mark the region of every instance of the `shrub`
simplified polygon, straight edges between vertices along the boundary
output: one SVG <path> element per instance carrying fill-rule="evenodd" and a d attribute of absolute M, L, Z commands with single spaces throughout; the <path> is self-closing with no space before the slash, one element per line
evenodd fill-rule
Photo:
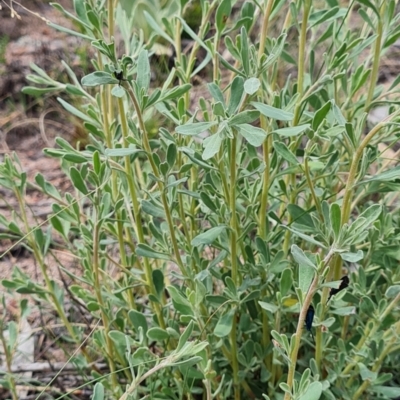
<path fill-rule="evenodd" d="M 28 226 L 24 217 L 26 178 L 14 156 L 6 157 L 0 171 L 2 185 L 12 189 L 20 202 L 21 222 L 1 220 L 7 231 L 20 238 L 33 253 L 45 279 L 44 287 L 15 269 L 13 279 L 2 282 L 4 286 L 52 304 L 75 344 L 81 343 L 88 331 L 71 324 L 64 308 L 64 289 L 48 276 L 45 257 L 51 251 L 53 232 L 63 238 L 63 248 L 78 257 L 81 272 L 78 276 L 63 270 L 72 283 L 68 289 L 100 323 L 73 359 L 82 365 L 102 356 L 111 370 L 106 376 L 93 371 L 94 399 L 113 398 L 176 398 L 357 399 L 363 396 L 380 400 L 399 396 L 399 282 L 398 181 L 400 172 L 395 155 L 388 156 L 398 140 L 398 77 L 390 86 L 377 84 L 380 62 L 400 33 L 394 1 L 376 0 L 341 5 L 335 0 L 325 2 L 297 1 L 200 1 L 202 22 L 195 33 L 183 19 L 188 0 L 175 1 L 176 14 L 161 21 L 143 10 L 150 36 L 146 42 L 135 29 L 135 15 L 128 15 L 112 2 L 75 1 L 75 16 L 56 6 L 77 23 L 77 35 L 90 42 L 97 53 L 92 61 L 95 70 L 79 81 L 65 63 L 72 84 L 56 86 L 38 66 L 30 80 L 62 94 L 61 89 L 78 98 L 81 108 L 58 98 L 67 111 L 82 120 L 91 140 L 85 150 L 77 150 L 60 137 L 56 148 L 45 149 L 46 156 L 58 157 L 76 192 L 63 194 L 37 174 L 36 186 L 55 201 L 48 229 Z M 152 54 L 157 43 L 174 48 L 174 66 L 161 86 L 152 84 Z M 377 105 L 387 105 L 389 115 L 373 126 L 366 117 Z M 181 37 L 183 32 L 193 40 L 191 48 L 184 52 Z M 207 93 L 199 96 L 195 80 L 207 83 Z M 305 325 L 315 336 L 303 332 Z M 25 88 L 32 94 L 38 87 Z"/>

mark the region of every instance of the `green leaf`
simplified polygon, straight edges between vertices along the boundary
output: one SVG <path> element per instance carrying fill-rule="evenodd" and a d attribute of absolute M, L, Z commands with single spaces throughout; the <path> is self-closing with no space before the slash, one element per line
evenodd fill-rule
<path fill-rule="evenodd" d="M 341 258 L 346 261 L 351 262 L 357 262 L 364 258 L 364 254 L 362 250 L 358 250 L 356 253 L 352 252 L 346 252 L 340 253 Z"/>
<path fill-rule="evenodd" d="M 282 136 L 287 137 L 291 137 L 296 136 L 310 129 L 310 124 L 303 124 L 305 125 L 301 125 L 292 127 L 283 128 L 275 130 L 272 132 Z"/>
<path fill-rule="evenodd" d="M 141 202 L 141 208 L 143 212 L 157 218 L 165 218 L 165 212 L 163 208 L 157 205 L 152 202 L 143 199 Z"/>
<path fill-rule="evenodd" d="M 225 108 L 225 100 L 222 92 L 218 85 L 213 82 L 208 84 L 207 83 L 208 90 L 209 88 L 210 93 L 216 102 L 220 102 Z"/>
<path fill-rule="evenodd" d="M 257 92 L 261 84 L 260 80 L 256 78 L 253 77 L 248 79 L 244 82 L 244 90 L 247 94 L 252 95 Z"/>
<path fill-rule="evenodd" d="M 241 61 L 242 67 L 246 76 L 249 76 L 250 72 L 250 57 L 248 39 L 248 34 L 244 26 L 243 26 L 240 31 L 240 49 Z"/>
<path fill-rule="evenodd" d="M 314 268 L 304 264 L 299 264 L 298 274 L 299 286 L 300 289 L 303 294 L 307 293 L 310 287 L 312 281 L 315 275 L 315 266 Z"/>
<path fill-rule="evenodd" d="M 382 211 L 382 206 L 378 204 L 373 204 L 360 214 L 358 218 L 363 219 L 361 218 L 365 218 L 365 223 L 364 225 L 368 226 L 372 224 L 380 215 Z"/>
<path fill-rule="evenodd" d="M 178 352 L 180 351 L 187 342 L 189 339 L 193 330 L 194 324 L 193 320 L 192 322 L 191 320 L 188 326 L 187 326 L 185 330 L 180 337 L 178 343 L 176 350 Z"/>
<path fill-rule="evenodd" d="M 252 145 L 256 147 L 257 147 L 261 146 L 267 136 L 267 135 L 266 131 L 260 128 L 252 126 L 253 125 L 247 124 L 241 124 L 236 126 L 238 129 L 241 135 Z"/>
<path fill-rule="evenodd" d="M 252 102 L 251 104 L 262 114 L 267 117 L 275 120 L 286 121 L 290 121 L 294 118 L 294 114 L 262 103 L 256 102 Z"/>
<path fill-rule="evenodd" d="M 164 101 L 173 99 L 181 97 L 184 94 L 188 91 L 189 91 L 192 86 L 191 84 L 184 84 L 176 87 L 170 90 L 167 90 L 164 94 L 163 92 L 159 101 Z"/>
<path fill-rule="evenodd" d="M 80 164 L 78 163 L 83 163 L 88 161 L 87 157 L 85 157 L 82 155 L 78 153 L 66 153 L 63 157 L 63 159 L 70 162 Z"/>
<path fill-rule="evenodd" d="M 380 174 L 374 175 L 374 176 L 363 181 L 358 183 L 358 184 L 369 183 L 367 182 L 378 181 L 384 182 L 387 181 L 391 181 L 400 178 L 400 166 L 397 166 Z"/>
<path fill-rule="evenodd" d="M 282 297 L 286 296 L 293 284 L 293 272 L 291 268 L 285 268 L 283 272 L 280 281 L 280 290 Z"/>
<path fill-rule="evenodd" d="M 228 228 L 224 225 L 220 225 L 212 228 L 205 232 L 198 235 L 194 238 L 192 239 L 191 244 L 193 246 L 207 245 L 212 243 L 220 236 L 222 232 L 226 230 Z"/>
<path fill-rule="evenodd" d="M 377 393 L 390 398 L 393 399 L 400 396 L 400 389 L 399 387 L 379 386 L 372 386 L 371 389 L 372 390 Z"/>
<path fill-rule="evenodd" d="M 129 146 L 131 147 L 126 148 L 105 149 L 105 155 L 109 157 L 120 157 L 132 155 L 140 152 L 144 152 L 144 150 L 136 148 L 132 145 Z"/>
<path fill-rule="evenodd" d="M 160 342 L 169 339 L 169 335 L 167 331 L 161 328 L 157 327 L 152 327 L 154 328 L 151 328 L 147 331 L 146 336 L 152 341 L 158 341 Z"/>
<path fill-rule="evenodd" d="M 142 49 L 139 54 L 137 64 L 137 75 L 136 82 L 140 93 L 141 89 L 143 89 L 145 94 L 146 93 L 147 93 L 149 87 L 151 74 L 150 67 L 148 52 L 147 50 L 143 49 Z"/>
<path fill-rule="evenodd" d="M 220 338 L 225 337 L 231 332 L 233 321 L 233 319 L 235 315 L 236 309 L 232 308 L 220 318 L 214 330 L 214 335 Z"/>
<path fill-rule="evenodd" d="M 296 245 L 294 243 L 291 247 L 291 253 L 296 262 L 301 266 L 308 266 L 313 268 L 316 269 L 316 267 L 312 261 L 306 256 L 302 249 L 301 249 Z"/>
<path fill-rule="evenodd" d="M 89 36 L 76 31 L 74 31 L 63 26 L 50 22 L 48 22 L 47 25 L 59 31 L 64 32 L 70 35 L 79 37 L 85 39 L 89 41 L 93 41 L 94 39 L 94 37 Z"/>
<path fill-rule="evenodd" d="M 227 111 L 228 115 L 233 115 L 237 110 L 240 104 L 242 98 L 244 94 L 244 79 L 240 76 L 236 76 L 233 81 L 231 85 L 231 94 Z"/>
<path fill-rule="evenodd" d="M 83 113 L 79 110 L 68 103 L 66 102 L 62 99 L 58 97 L 57 99 L 66 110 L 77 117 L 87 122 L 92 123 L 93 123 L 93 120 L 85 114 Z"/>
<path fill-rule="evenodd" d="M 223 140 L 223 137 L 218 133 L 208 137 L 203 141 L 204 151 L 202 155 L 202 160 L 207 160 L 213 157 L 219 150 Z"/>
<path fill-rule="evenodd" d="M 385 295 L 388 298 L 392 298 L 397 296 L 400 292 L 400 285 L 392 285 L 386 290 Z"/>
<path fill-rule="evenodd" d="M 256 110 L 245 110 L 245 111 L 238 113 L 228 120 L 228 125 L 231 126 L 243 124 L 251 123 L 258 119 L 259 117 L 259 112 Z"/>
<path fill-rule="evenodd" d="M 93 391 L 92 400 L 104 400 L 104 396 L 105 392 L 104 391 L 104 387 L 102 383 L 98 382 L 97 382 L 94 387 Z"/>
<path fill-rule="evenodd" d="M 35 97 L 38 97 L 48 93 L 50 93 L 61 90 L 61 88 L 56 88 L 52 87 L 46 88 L 39 88 L 31 86 L 26 86 L 21 89 L 22 93 Z"/>
<path fill-rule="evenodd" d="M 367 380 L 371 381 L 375 380 L 377 376 L 377 372 L 373 372 L 368 369 L 365 365 L 365 364 L 358 362 L 360 363 L 357 363 L 359 370 L 360 375 L 363 381 Z"/>
<path fill-rule="evenodd" d="M 287 209 L 292 218 L 293 223 L 299 224 L 308 227 L 312 228 L 314 230 L 315 227 L 312 219 L 308 211 L 302 208 L 295 204 L 288 204 Z"/>
<path fill-rule="evenodd" d="M 380 16 L 379 11 L 373 3 L 369 0 L 358 0 L 358 2 L 364 5 L 372 10 L 376 15 L 379 20 L 380 18 Z"/>
<path fill-rule="evenodd" d="M 82 193 L 86 196 L 89 192 L 82 177 L 80 172 L 75 167 L 71 167 L 70 170 L 70 177 L 75 187 L 76 188 Z"/>
<path fill-rule="evenodd" d="M 314 21 L 311 15 L 310 20 L 310 22 L 311 24 L 309 28 L 311 29 L 311 28 L 320 24 L 328 20 L 333 18 L 339 11 L 340 10 L 338 6 L 336 6 L 332 8 L 327 10 L 324 10 L 323 14 L 320 17 L 320 13 L 318 13 L 319 18 L 316 18 L 318 19 Z M 337 17 L 338 17 L 341 15 L 339 14 Z"/>
<path fill-rule="evenodd" d="M 159 269 L 156 269 L 152 271 L 152 278 L 156 291 L 159 296 L 163 293 L 164 287 L 164 276 L 163 272 Z"/>
<path fill-rule="evenodd" d="M 143 257 L 157 259 L 170 260 L 170 256 L 167 254 L 155 251 L 150 246 L 141 243 L 137 245 L 136 250 L 136 254 Z"/>
<path fill-rule="evenodd" d="M 146 318 L 143 314 L 133 309 L 128 312 L 128 317 L 135 329 L 137 333 L 138 332 L 140 327 L 142 328 L 144 333 L 146 333 L 148 329 L 148 326 Z"/>
<path fill-rule="evenodd" d="M 206 132 L 213 126 L 217 125 L 217 124 L 216 120 L 212 122 L 205 122 L 189 123 L 184 125 L 178 126 L 175 128 L 176 132 L 183 135 L 192 136 L 197 135 L 201 133 Z"/>
<path fill-rule="evenodd" d="M 314 239 L 314 238 L 299 231 L 290 227 L 286 226 L 283 225 L 283 227 L 289 230 L 296 235 L 303 239 L 324 249 L 328 248 L 322 243 Z"/>
<path fill-rule="evenodd" d="M 222 0 L 219 5 L 216 12 L 215 17 L 215 25 L 217 29 L 217 32 L 220 34 L 223 30 L 225 28 L 226 22 L 231 13 L 231 0 Z"/>
<path fill-rule="evenodd" d="M 353 306 L 349 306 L 347 307 L 343 307 L 335 309 L 331 311 L 332 313 L 338 315 L 343 316 L 356 314 L 356 308 Z"/>
<path fill-rule="evenodd" d="M 179 290 L 173 286 L 168 286 L 167 289 L 172 299 L 174 307 L 181 315 L 185 315 L 194 316 L 194 314 L 191 303 L 187 300 Z"/>
<path fill-rule="evenodd" d="M 341 212 L 340 207 L 337 203 L 333 203 L 330 208 L 330 215 L 331 225 L 334 233 L 334 237 L 336 241 L 339 237 L 341 225 Z"/>
<path fill-rule="evenodd" d="M 273 315 L 279 308 L 279 307 L 273 304 L 261 301 L 258 301 L 258 303 L 263 309 L 268 311 L 272 313 Z"/>
<path fill-rule="evenodd" d="M 300 400 L 319 400 L 322 394 L 322 383 L 318 381 L 313 381 L 310 385 L 305 393 L 300 398 Z"/>
<path fill-rule="evenodd" d="M 298 165 L 299 163 L 296 157 L 288 148 L 283 142 L 273 141 L 273 146 L 276 151 L 280 156 L 291 164 Z"/>
<path fill-rule="evenodd" d="M 314 131 L 318 129 L 318 128 L 321 124 L 331 109 L 331 101 L 329 101 L 323 105 L 320 109 L 316 111 L 314 117 L 312 121 L 312 128 Z"/>
<path fill-rule="evenodd" d="M 170 143 L 168 146 L 167 153 L 167 162 L 170 168 L 172 168 L 174 165 L 176 160 L 177 154 L 177 147 L 174 143 Z"/>
<path fill-rule="evenodd" d="M 81 81 L 81 84 L 84 86 L 93 87 L 106 84 L 118 84 L 119 82 L 112 74 L 107 72 L 101 71 L 96 71 L 94 72 L 84 76 Z"/>
<path fill-rule="evenodd" d="M 167 41 L 173 46 L 175 46 L 175 43 L 173 39 L 165 33 L 158 22 L 154 20 L 154 18 L 146 11 L 144 11 L 144 16 L 148 23 L 155 33 L 163 38 Z"/>
<path fill-rule="evenodd" d="M 119 98 L 121 98 L 125 95 L 125 91 L 124 88 L 118 85 L 119 86 L 114 86 L 111 91 L 112 96 Z"/>

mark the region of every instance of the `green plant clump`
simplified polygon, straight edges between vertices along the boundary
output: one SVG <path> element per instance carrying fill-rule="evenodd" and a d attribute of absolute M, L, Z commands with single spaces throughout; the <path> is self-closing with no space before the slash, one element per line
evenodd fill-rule
<path fill-rule="evenodd" d="M 31 295 L 42 305 L 51 304 L 77 351 L 71 360 L 84 370 L 95 360 L 106 360 L 108 374 L 93 370 L 86 383 L 93 391 L 93 399 L 282 399 L 286 400 L 391 399 L 400 396 L 400 236 L 398 142 L 399 134 L 399 77 L 388 85 L 378 85 L 380 61 L 400 36 L 400 27 L 395 0 L 338 1 L 284 0 L 200 0 L 199 28 L 193 31 L 183 17 L 191 2 L 184 0 L 167 1 L 168 11 L 141 10 L 149 37 L 136 30 L 134 0 L 131 15 L 116 1 L 74 0 L 74 15 L 56 4 L 52 5 L 74 21 L 76 32 L 53 24 L 49 25 L 90 42 L 97 56 L 91 61 L 95 70 L 79 81 L 68 64 L 63 64 L 71 83 L 64 85 L 51 80 L 37 65 L 27 79 L 36 84 L 23 89 L 28 94 L 60 93 L 59 101 L 68 112 L 82 120 L 91 140 L 84 150 L 77 150 L 64 139 L 57 138 L 57 147 L 45 149 L 46 156 L 58 158 L 76 192 L 62 194 L 39 174 L 29 183 L 15 155 L 6 156 L 0 167 L 0 184 L 13 191 L 21 207 L 11 222 L 0 216 L 4 236 L 21 241 L 33 253 L 44 279 L 38 283 L 15 267 L 12 278 L 2 282 L 6 290 Z M 74 255 L 81 269 L 76 275 L 60 264 L 61 273 L 71 282 L 68 294 L 84 305 L 99 324 L 92 330 L 72 323 L 64 307 L 65 289 L 48 274 L 48 260 L 59 248 Z M 46 225 L 30 226 L 27 218 L 25 192 L 31 185 L 53 199 L 53 211 Z M 174 58 L 166 81 L 157 88 L 152 82 L 152 54 L 159 43 L 173 50 Z M 367 117 L 376 106 L 387 106 L 388 116 L 373 126 Z M 15 395 L 17 382 L 10 372 L 1 381 Z M 62 99 L 65 92 L 79 100 L 80 109 Z M 192 46 L 183 45 L 182 34 L 191 38 Z M 207 92 L 197 90 L 199 81 L 206 85 Z M 12 349 L 8 346 L 8 360 L 12 359 Z M 20 315 L 27 313 L 25 302 Z"/>

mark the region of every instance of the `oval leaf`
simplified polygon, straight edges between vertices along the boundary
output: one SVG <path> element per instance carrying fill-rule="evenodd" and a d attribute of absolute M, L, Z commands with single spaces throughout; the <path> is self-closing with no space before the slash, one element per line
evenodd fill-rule
<path fill-rule="evenodd" d="M 215 336 L 219 337 L 220 338 L 227 336 L 231 332 L 233 320 L 235 313 L 235 309 L 233 308 L 221 317 L 216 326 L 214 332 Z"/>
<path fill-rule="evenodd" d="M 255 127 L 249 124 L 241 124 L 236 126 L 239 130 L 240 134 L 252 145 L 256 147 L 261 146 L 263 143 L 267 135 L 266 131 L 260 128 L 256 127 Z"/>
<path fill-rule="evenodd" d="M 252 102 L 251 104 L 262 114 L 267 117 L 275 120 L 286 121 L 291 121 L 294 117 L 293 113 L 288 112 L 259 102 Z"/>
<path fill-rule="evenodd" d="M 107 72 L 101 71 L 97 71 L 83 77 L 81 81 L 82 85 L 92 87 L 107 84 L 116 84 L 120 82 L 111 74 Z"/>
<path fill-rule="evenodd" d="M 194 246 L 205 245 L 213 243 L 227 227 L 225 225 L 217 226 L 217 227 L 212 228 L 205 232 L 200 234 L 194 238 L 190 243 Z"/>
<path fill-rule="evenodd" d="M 310 128 L 310 124 L 307 124 L 303 125 L 278 129 L 272 132 L 282 136 L 287 137 L 291 137 L 296 136 L 304 132 Z"/>

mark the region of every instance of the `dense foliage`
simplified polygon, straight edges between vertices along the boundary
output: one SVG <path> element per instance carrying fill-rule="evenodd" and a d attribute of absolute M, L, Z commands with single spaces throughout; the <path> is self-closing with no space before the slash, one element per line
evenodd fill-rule
<path fill-rule="evenodd" d="M 110 373 L 102 376 L 93 370 L 94 399 L 251 399 L 386 399 L 400 396 L 400 333 L 399 168 L 396 142 L 399 135 L 398 78 L 388 85 L 377 85 L 381 59 L 400 35 L 399 17 L 394 0 L 351 1 L 347 6 L 337 0 L 255 1 L 222 0 L 191 2 L 180 0 L 123 3 L 116 1 L 74 0 L 75 15 L 53 5 L 75 22 L 75 32 L 50 24 L 88 42 L 94 48 L 93 71 L 79 81 L 68 64 L 63 65 L 71 81 L 67 84 L 56 82 L 36 65 L 28 79 L 37 85 L 23 89 L 34 96 L 57 91 L 62 107 L 82 121 L 90 140 L 85 150 L 77 150 L 65 139 L 57 138 L 58 147 L 45 149 L 46 155 L 58 158 L 76 193 L 61 194 L 39 174 L 34 184 L 55 201 L 48 228 L 26 224 L 24 196 L 28 184 L 15 155 L 7 156 L 0 167 L 0 184 L 13 190 L 21 205 L 18 219 L 12 222 L 0 217 L 3 227 L 14 238 L 20 238 L 34 255 L 45 279 L 42 285 L 15 268 L 12 280 L 2 281 L 7 290 L 28 293 L 53 306 L 76 347 L 91 333 L 72 360 L 81 366 L 101 357 L 108 362 Z M 70 292 L 100 322 L 93 332 L 70 323 L 64 307 L 64 289 L 47 274 L 46 258 L 53 254 L 53 232 L 63 239 L 62 249 L 76 255 L 82 272 L 77 276 L 60 267 L 71 282 Z M 368 114 L 379 105 L 387 106 L 388 116 L 375 125 L 368 121 Z M 169 59 L 165 81 L 151 72 L 158 69 L 160 48 Z M 186 23 L 189 8 L 199 13 L 198 25 Z M 11 375 L 2 384 L 16 385 Z M 199 82 L 208 88 L 199 95 Z M 189 48 L 182 39 L 183 32 L 190 41 Z M 146 35 L 136 29 L 140 24 Z"/>

